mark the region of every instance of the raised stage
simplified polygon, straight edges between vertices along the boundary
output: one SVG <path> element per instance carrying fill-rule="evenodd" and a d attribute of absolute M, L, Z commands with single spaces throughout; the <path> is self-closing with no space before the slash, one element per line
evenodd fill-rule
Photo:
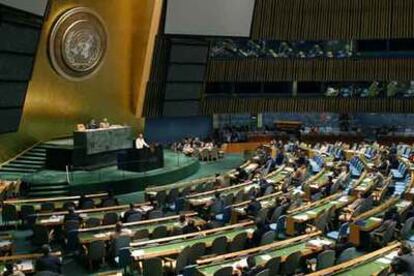
<path fill-rule="evenodd" d="M 37 190 L 46 192 L 49 188 L 51 192 L 56 188 L 65 186 L 68 193 L 91 193 L 99 191 L 111 190 L 116 194 L 120 194 L 141 191 L 150 185 L 163 185 L 175 182 L 195 174 L 200 169 L 200 161 L 187 157 L 181 154 L 177 154 L 169 150 L 164 150 L 164 167 L 146 172 L 134 172 L 119 170 L 116 165 L 93 170 L 77 170 L 69 172 L 45 169 L 23 177 L 22 180 L 30 185 L 30 190 Z"/>

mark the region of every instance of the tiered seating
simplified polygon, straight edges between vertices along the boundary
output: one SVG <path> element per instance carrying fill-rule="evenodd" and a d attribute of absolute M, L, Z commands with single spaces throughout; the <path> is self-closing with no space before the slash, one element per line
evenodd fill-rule
<path fill-rule="evenodd" d="M 410 174 L 407 173 L 405 177 L 401 180 L 399 180 L 395 181 L 394 185 L 395 189 L 393 195 L 394 196 L 398 197 L 402 195 L 407 189 L 411 183 L 412 180 Z"/>
<path fill-rule="evenodd" d="M 91 207 L 83 209 L 78 208 L 79 197 L 56 198 L 52 200 L 33 200 L 7 201 L 2 211 L 6 219 L 12 208 L 17 220 L 26 217 L 23 221 L 26 226 L 30 220 L 33 235 L 32 239 L 34 246 L 52 242 L 50 233 L 60 228 L 53 242 L 62 242 L 68 252 L 80 252 L 86 259 L 90 269 L 97 263 L 116 261 L 119 268 L 130 267 L 139 270 L 142 275 L 160 276 L 167 273 L 174 275 L 230 275 L 241 266 L 245 266 L 247 256 L 254 259 L 257 265 L 263 266 L 264 275 L 291 275 L 335 268 L 332 274 L 342 273 L 361 248 L 367 253 L 371 250 L 363 247 L 365 239 L 383 223 L 385 213 L 395 206 L 402 217 L 412 205 L 412 201 L 404 199 L 412 177 L 406 172 L 403 178 L 394 183 L 381 181 L 383 177 L 374 169 L 364 171 L 364 156 L 358 156 L 359 152 L 349 161 L 350 173 L 354 178 L 349 190 L 344 191 L 335 183 L 339 179 L 338 172 L 343 172 L 341 179 L 350 175 L 343 169 L 347 162 L 334 156 L 341 155 L 342 147 L 330 145 L 327 157 L 315 156 L 309 162 L 315 175 L 292 184 L 291 180 L 296 172 L 290 163 L 303 158 L 303 154 L 290 153 L 287 162 L 264 176 L 261 172 L 265 162 L 248 162 L 246 167 L 253 164 L 259 169 L 255 172 L 247 171 L 247 180 L 222 183 L 215 177 L 211 177 L 159 187 L 147 188 L 146 193 L 146 202 L 135 203 L 133 207 L 140 214 L 122 224 L 122 236 L 116 236 L 115 229 L 130 206 L 126 205 L 102 206 L 102 199 L 108 194 L 90 195 Z M 384 247 L 396 237 L 414 241 L 413 231 L 414 219 L 408 219 L 399 233 L 392 228 L 382 241 Z M 64 220 L 68 206 L 76 206 L 76 213 L 82 220 L 76 224 Z M 355 246 L 336 254 L 335 243 L 341 243 L 345 239 Z M 190 221 L 194 222 L 198 229 L 184 232 Z M 254 203 L 261 205 L 257 212 L 251 212 L 248 208 Z M 396 187 L 392 197 L 387 192 L 390 186 Z M 359 265 L 353 263 L 352 268 L 359 272 Z M 377 252 L 375 258 L 381 255 Z"/>
<path fill-rule="evenodd" d="M 399 145 L 398 148 L 398 153 L 401 157 L 408 158 L 410 157 L 412 150 L 413 149 L 409 146 L 404 144 L 405 145 Z"/>
<path fill-rule="evenodd" d="M 403 179 L 406 175 L 408 171 L 407 165 L 403 162 L 400 162 L 398 168 L 396 169 L 391 169 L 390 173 L 394 179 L 399 180 Z"/>
<path fill-rule="evenodd" d="M 309 163 L 311 167 L 313 173 L 317 173 L 320 172 L 324 165 L 324 159 L 320 156 L 318 155 L 309 160 Z"/>
<path fill-rule="evenodd" d="M 374 158 L 376 156 L 377 152 L 375 148 L 371 147 L 366 147 L 364 151 L 364 156 L 370 160 Z"/>
<path fill-rule="evenodd" d="M 353 157 L 350 161 L 349 163 L 349 167 L 351 174 L 351 176 L 355 178 L 356 177 L 360 177 L 364 169 L 364 165 L 362 161 L 357 157 Z"/>

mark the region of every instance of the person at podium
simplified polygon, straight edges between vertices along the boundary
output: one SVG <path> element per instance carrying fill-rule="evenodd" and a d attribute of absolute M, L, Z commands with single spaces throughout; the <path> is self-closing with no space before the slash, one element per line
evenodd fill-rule
<path fill-rule="evenodd" d="M 143 149 L 144 147 L 149 148 L 149 145 L 146 143 L 142 133 L 141 132 L 138 136 L 138 137 L 135 142 L 135 145 L 136 149 Z"/>
<path fill-rule="evenodd" d="M 86 128 L 89 129 L 98 129 L 99 127 L 100 126 L 96 123 L 95 119 L 91 119 L 87 124 Z"/>

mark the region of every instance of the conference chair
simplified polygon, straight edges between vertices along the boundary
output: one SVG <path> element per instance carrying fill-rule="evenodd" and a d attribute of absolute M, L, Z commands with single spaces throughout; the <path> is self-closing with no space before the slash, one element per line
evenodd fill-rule
<path fill-rule="evenodd" d="M 245 248 L 247 240 L 247 233 L 243 232 L 236 235 L 232 241 L 230 243 L 228 252 L 235 252 L 243 250 Z"/>
<path fill-rule="evenodd" d="M 108 199 L 104 199 L 102 203 L 102 207 L 109 207 L 116 206 L 117 204 L 117 202 L 115 198 L 106 198 Z"/>
<path fill-rule="evenodd" d="M 155 228 L 152 233 L 152 239 L 157 239 L 166 237 L 168 234 L 168 230 L 166 226 L 164 225 L 160 225 Z"/>
<path fill-rule="evenodd" d="M 105 263 L 105 257 L 106 253 L 105 246 L 105 242 L 102 240 L 95 240 L 97 241 L 93 241 L 85 248 L 85 252 L 87 260 L 89 266 L 89 270 L 93 270 L 93 265 L 95 262 L 99 262 L 101 264 Z"/>
<path fill-rule="evenodd" d="M 211 254 L 217 255 L 221 255 L 226 253 L 227 251 L 227 241 L 228 241 L 226 236 L 219 236 L 221 237 L 217 237 L 212 243 L 211 250 Z"/>
<path fill-rule="evenodd" d="M 191 247 L 189 245 L 182 250 L 181 251 L 176 259 L 176 260 L 169 258 L 165 258 L 166 265 L 167 264 L 169 264 L 169 267 L 172 273 L 176 273 L 174 274 L 176 275 L 180 274 L 189 263 L 189 256 L 191 251 Z"/>
<path fill-rule="evenodd" d="M 70 208 L 74 208 L 74 209 L 76 208 L 76 204 L 74 202 L 68 201 L 64 203 L 62 207 L 62 209 L 66 211 L 70 209 Z"/>
<path fill-rule="evenodd" d="M 162 190 L 164 191 L 161 191 L 157 192 L 156 197 L 155 195 L 155 199 L 159 206 L 163 206 L 165 204 L 167 197 L 166 191 Z"/>
<path fill-rule="evenodd" d="M 129 216 L 128 217 L 126 222 L 136 222 L 141 220 L 142 219 L 142 215 L 139 211 L 138 213 L 135 213 Z"/>
<path fill-rule="evenodd" d="M 31 216 L 35 214 L 35 210 L 33 205 L 22 205 L 20 211 L 20 217 L 22 221 L 22 222 L 24 225 L 27 221 L 29 216 Z"/>
<path fill-rule="evenodd" d="M 2 220 L 4 224 L 4 225 L 8 225 L 9 223 L 18 221 L 18 213 L 16 208 L 15 205 L 5 204 L 2 209 Z"/>
<path fill-rule="evenodd" d="M 162 218 L 163 216 L 163 212 L 160 210 L 153 210 L 149 213 L 148 218 L 151 219 L 155 219 Z"/>
<path fill-rule="evenodd" d="M 114 212 L 108 212 L 110 213 L 105 213 L 102 221 L 102 225 L 112 225 L 117 223 L 119 218 L 118 214 Z"/>
<path fill-rule="evenodd" d="M 85 222 L 85 227 L 89 228 L 96 227 L 100 226 L 101 222 L 102 221 L 98 218 L 94 217 L 92 217 L 88 218 Z"/>
<path fill-rule="evenodd" d="M 320 253 L 319 253 L 317 257 L 316 270 L 317 271 L 333 266 L 335 263 L 335 251 L 333 250 L 326 250 Z"/>
<path fill-rule="evenodd" d="M 196 260 L 205 255 L 206 250 L 206 246 L 204 242 L 200 242 L 192 245 L 190 248 L 188 260 L 188 264 L 195 264 L 196 262 Z"/>
<path fill-rule="evenodd" d="M 279 206 L 275 208 L 271 216 L 270 220 L 270 224 L 276 223 L 279 218 L 282 214 L 284 206 L 283 208 L 283 206 Z"/>
<path fill-rule="evenodd" d="M 54 203 L 52 202 L 45 202 L 47 203 L 42 203 L 41 206 L 41 210 L 39 211 L 44 212 L 53 212 L 55 208 Z"/>
<path fill-rule="evenodd" d="M 281 274 L 284 275 L 294 275 L 298 269 L 299 267 L 300 261 L 302 257 L 302 255 L 300 251 L 296 251 L 298 252 L 294 252 L 287 256 L 287 257 L 282 267 Z"/>
<path fill-rule="evenodd" d="M 135 232 L 133 238 L 134 241 L 141 240 L 145 240 L 149 238 L 149 230 L 146 228 L 142 229 L 140 229 Z"/>
<path fill-rule="evenodd" d="M 174 188 L 170 190 L 167 197 L 167 202 L 170 204 L 174 204 L 177 199 L 179 196 L 179 190 L 176 188 Z"/>
<path fill-rule="evenodd" d="M 144 259 L 142 264 L 143 270 L 142 276 L 163 276 L 163 266 L 161 258 L 153 258 L 149 259 Z"/>
<path fill-rule="evenodd" d="M 270 230 L 263 234 L 263 236 L 261 238 L 260 245 L 264 245 L 272 243 L 275 239 L 276 235 L 276 232 L 272 230 Z"/>
<path fill-rule="evenodd" d="M 349 225 L 349 224 L 350 223 L 346 222 L 342 224 L 341 225 L 338 230 L 339 231 L 332 231 L 328 233 L 327 232 L 327 237 L 337 241 L 344 237 L 348 235 Z"/>
<path fill-rule="evenodd" d="M 169 236 L 175 236 L 182 235 L 183 233 L 183 231 L 181 227 L 175 226 L 170 230 Z"/>
<path fill-rule="evenodd" d="M 88 198 L 86 198 L 79 207 L 79 209 L 85 210 L 87 209 L 91 209 L 95 208 L 95 203 L 92 199 Z"/>
<path fill-rule="evenodd" d="M 212 160 L 217 161 L 219 158 L 219 153 L 217 148 L 213 148 L 210 152 L 209 157 L 210 161 L 214 161 Z"/>
<path fill-rule="evenodd" d="M 31 237 L 32 241 L 32 244 L 36 246 L 41 246 L 45 244 L 49 244 L 50 238 L 48 229 L 43 225 L 33 225 L 33 229 L 32 227 L 33 232 L 33 236 Z"/>
<path fill-rule="evenodd" d="M 345 249 L 339 256 L 336 261 L 336 264 L 340 264 L 348 261 L 351 260 L 357 256 L 356 252 L 356 248 L 355 247 L 352 247 Z"/>
<path fill-rule="evenodd" d="M 404 224 L 400 232 L 400 235 L 403 240 L 405 240 L 414 241 L 413 230 L 412 232 L 414 221 L 414 217 L 410 217 L 412 218 L 407 219 Z"/>
<path fill-rule="evenodd" d="M 214 273 L 214 276 L 232 276 L 233 274 L 233 267 L 229 266 L 230 267 L 223 267 L 218 270 Z"/>
<path fill-rule="evenodd" d="M 274 257 L 268 260 L 265 265 L 265 268 L 269 270 L 269 275 L 278 275 L 279 273 L 280 268 L 281 264 L 281 258 L 279 255 L 278 257 Z"/>

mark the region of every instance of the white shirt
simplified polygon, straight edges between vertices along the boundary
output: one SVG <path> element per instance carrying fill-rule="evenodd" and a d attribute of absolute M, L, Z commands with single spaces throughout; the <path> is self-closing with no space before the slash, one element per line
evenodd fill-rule
<path fill-rule="evenodd" d="M 143 149 L 145 147 L 149 147 L 149 145 L 145 142 L 144 138 L 140 138 L 138 137 L 135 142 L 136 149 Z"/>

